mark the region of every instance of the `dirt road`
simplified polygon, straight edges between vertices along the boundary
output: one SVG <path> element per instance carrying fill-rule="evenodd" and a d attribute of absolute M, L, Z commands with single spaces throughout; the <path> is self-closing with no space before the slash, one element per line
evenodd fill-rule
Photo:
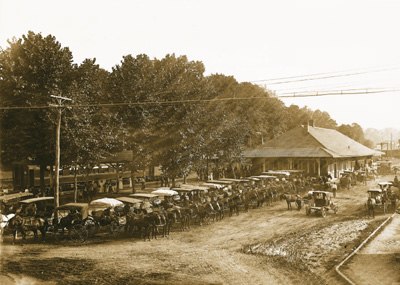
<path fill-rule="evenodd" d="M 114 241 L 110 238 L 98 237 L 84 244 L 75 244 L 68 242 L 44 244 L 31 242 L 23 244 L 12 245 L 6 240 L 1 246 L 1 269 L 3 280 L 12 282 L 28 280 L 30 284 L 47 282 L 49 284 L 329 284 L 340 284 L 341 280 L 333 273 L 333 267 L 365 237 L 383 217 L 378 217 L 373 220 L 365 217 L 362 209 L 366 199 L 366 186 L 359 185 L 349 190 L 338 191 L 339 214 L 328 213 L 326 218 L 305 215 L 305 211 L 287 211 L 285 202 L 277 202 L 271 207 L 266 206 L 201 227 L 197 226 L 186 232 L 174 231 L 169 237 L 145 242 L 130 238 L 120 238 Z"/>

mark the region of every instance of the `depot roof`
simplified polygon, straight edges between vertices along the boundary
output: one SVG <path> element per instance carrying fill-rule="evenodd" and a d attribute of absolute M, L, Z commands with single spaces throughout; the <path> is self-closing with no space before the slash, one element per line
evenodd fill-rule
<path fill-rule="evenodd" d="M 309 158 L 314 157 L 325 158 L 368 157 L 374 156 L 382 154 L 359 143 L 345 135 L 335 130 L 310 126 L 303 127 L 298 127 L 293 129 L 257 148 L 249 149 L 244 151 L 244 157 L 251 158 L 271 158 L 286 157 Z"/>

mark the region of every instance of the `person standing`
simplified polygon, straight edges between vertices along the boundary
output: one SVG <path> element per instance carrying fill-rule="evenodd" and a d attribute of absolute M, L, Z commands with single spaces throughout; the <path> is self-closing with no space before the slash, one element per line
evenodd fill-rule
<path fill-rule="evenodd" d="M 93 182 L 88 182 L 87 193 L 87 198 L 88 202 L 92 201 L 93 199 Z"/>
<path fill-rule="evenodd" d="M 393 213 L 397 212 L 396 211 L 397 201 L 397 194 L 392 192 L 390 196 L 391 204 L 392 210 L 393 208 Z"/>
<path fill-rule="evenodd" d="M 367 203 L 368 217 L 371 217 L 371 215 L 373 219 L 374 217 L 374 205 L 373 201 L 371 197 L 369 197 Z"/>
<path fill-rule="evenodd" d="M 397 175 L 395 175 L 394 179 L 393 183 L 394 181 L 394 186 L 397 187 L 398 187 L 399 181 Z"/>
<path fill-rule="evenodd" d="M 332 182 L 331 186 L 332 194 L 333 192 L 333 197 L 336 198 L 337 186 L 335 182 Z"/>
<path fill-rule="evenodd" d="M 348 175 L 346 176 L 347 182 L 347 188 L 349 191 L 351 186 L 352 180 L 352 179 L 350 175 Z"/>

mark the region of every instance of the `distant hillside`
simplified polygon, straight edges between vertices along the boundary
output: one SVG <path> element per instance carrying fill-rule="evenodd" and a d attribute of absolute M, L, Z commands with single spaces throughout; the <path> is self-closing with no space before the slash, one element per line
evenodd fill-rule
<path fill-rule="evenodd" d="M 368 139 L 372 141 L 376 144 L 378 144 L 382 142 L 389 142 L 392 140 L 393 144 L 393 148 L 399 144 L 400 134 L 400 130 L 391 128 L 381 129 L 381 130 L 370 128 L 369 128 L 364 131 L 364 135 L 366 139 Z"/>

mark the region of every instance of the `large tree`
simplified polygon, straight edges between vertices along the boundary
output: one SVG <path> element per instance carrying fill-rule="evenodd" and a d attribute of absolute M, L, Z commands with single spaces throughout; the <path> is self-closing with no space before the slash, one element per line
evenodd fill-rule
<path fill-rule="evenodd" d="M 150 101 L 153 95 L 159 93 L 160 89 L 154 84 L 155 80 L 154 61 L 150 59 L 147 55 L 142 54 L 135 57 L 131 55 L 124 56 L 122 61 L 112 69 L 107 85 L 108 101 L 118 105 L 109 110 L 115 115 L 115 119 L 119 122 L 121 144 L 119 146 L 120 150 L 126 149 L 132 151 L 132 160 L 125 165 L 130 169 L 131 173 L 132 183 L 134 183 L 137 172 L 143 170 L 150 163 L 151 145 L 150 143 L 153 137 L 151 130 L 152 123 L 150 118 L 153 107 L 142 103 Z"/>
<path fill-rule="evenodd" d="M 364 132 L 361 126 L 356 123 L 352 123 L 351 125 L 347 124 L 343 124 L 338 127 L 337 130 L 347 136 L 362 144 L 366 145 L 368 147 L 373 148 L 375 147 L 373 142 L 365 138 L 364 133 Z"/>
<path fill-rule="evenodd" d="M 185 56 L 177 57 L 174 55 L 168 55 L 160 60 L 155 60 L 154 66 L 155 74 L 155 82 L 156 88 L 162 92 L 153 95 L 151 101 L 161 103 L 154 106 L 151 111 L 152 133 L 154 136 L 152 146 L 155 154 L 154 158 L 154 162 L 160 164 L 164 173 L 172 179 L 174 184 L 174 179 L 179 176 L 184 176 L 192 170 L 193 165 L 196 155 L 196 126 L 200 116 L 205 116 L 208 114 L 199 114 L 199 104 L 187 102 L 184 102 L 188 100 L 201 100 L 206 98 L 206 87 L 203 74 L 205 70 L 204 66 L 201 62 L 195 61 L 189 61 Z"/>
<path fill-rule="evenodd" d="M 50 95 L 68 96 L 73 78 L 72 54 L 67 47 L 62 47 L 53 35 L 44 36 L 29 32 L 21 38 L 8 41 L 9 47 L 0 51 L 0 96 L 2 106 L 8 106 L 13 109 L 2 112 L 1 121 L 1 132 L 2 162 L 7 165 L 13 162 L 27 159 L 41 166 L 41 181 L 42 187 L 44 182 L 43 178 L 46 165 L 52 165 L 54 160 L 54 145 L 55 135 L 54 110 L 46 108 L 52 100 Z"/>
<path fill-rule="evenodd" d="M 62 151 L 61 164 L 65 167 L 72 166 L 75 170 L 75 177 L 76 179 L 77 169 L 86 169 L 86 174 L 90 173 L 95 165 L 99 165 L 104 159 L 117 150 L 120 143 L 118 140 L 118 134 L 122 132 L 115 114 L 107 107 L 98 104 L 106 101 L 106 83 L 108 79 L 108 72 L 101 68 L 95 63 L 95 59 L 87 59 L 74 69 L 74 77 L 73 86 L 71 89 L 70 98 L 73 99 L 72 108 L 66 109 L 63 118 L 63 122 L 61 146 Z M 77 184 L 74 189 L 77 190 Z"/>

